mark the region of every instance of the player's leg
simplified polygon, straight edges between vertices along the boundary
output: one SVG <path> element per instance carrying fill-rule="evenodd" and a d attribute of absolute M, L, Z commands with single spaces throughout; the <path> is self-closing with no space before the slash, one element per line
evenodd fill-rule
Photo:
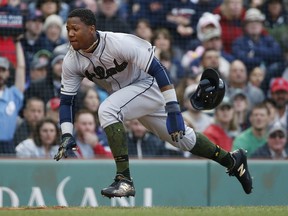
<path fill-rule="evenodd" d="M 188 151 L 195 155 L 205 158 L 211 159 L 219 163 L 225 167 L 229 169 L 233 166 L 234 162 L 229 153 L 223 149 L 211 142 L 206 136 L 201 133 L 195 132 L 192 128 L 185 126 L 185 136 L 178 142 L 173 142 L 170 135 L 168 133 L 166 127 L 166 114 L 161 109 L 157 112 L 140 118 L 139 121 L 149 130 L 155 134 L 161 139 L 166 141 L 170 143 L 174 146 L 184 151 Z"/>
<path fill-rule="evenodd" d="M 252 180 L 248 169 L 246 153 L 244 150 L 240 149 L 233 152 L 228 152 L 213 143 L 203 134 L 198 132 L 194 132 L 192 128 L 185 126 L 185 136 L 178 142 L 173 142 L 170 135 L 168 133 L 166 127 L 166 115 L 162 109 L 159 111 L 141 118 L 139 120 L 147 129 L 151 131 L 162 139 L 170 143 L 176 147 L 184 151 L 188 151 L 195 155 L 205 158 L 214 160 L 223 166 L 227 168 L 227 171 L 230 176 L 235 176 L 240 182 L 245 192 L 248 194 L 252 192 Z"/>
<path fill-rule="evenodd" d="M 162 96 L 157 86 L 153 85 L 153 79 L 151 78 L 126 87 L 110 95 L 101 105 L 98 113 L 101 125 L 104 129 L 116 164 L 116 174 L 115 181 L 108 187 L 103 189 L 101 192 L 104 196 L 110 197 L 135 196 L 135 190 L 130 175 L 128 151 L 128 147 L 126 141 L 126 135 L 123 123 L 126 120 L 131 120 L 153 112 L 163 106 L 164 100 L 162 101 Z"/>

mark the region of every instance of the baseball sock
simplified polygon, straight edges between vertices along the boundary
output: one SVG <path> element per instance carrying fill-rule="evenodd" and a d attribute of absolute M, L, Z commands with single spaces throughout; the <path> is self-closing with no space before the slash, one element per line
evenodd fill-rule
<path fill-rule="evenodd" d="M 107 136 L 108 142 L 113 155 L 116 164 L 117 174 L 121 174 L 127 178 L 130 179 L 129 161 L 128 152 L 128 147 L 126 141 L 126 132 L 124 127 L 122 123 L 118 122 L 111 125 L 107 126 L 104 130 Z"/>
<path fill-rule="evenodd" d="M 213 143 L 204 135 L 198 132 L 195 132 L 196 138 L 196 142 L 194 147 L 193 148 L 190 152 L 195 155 L 206 158 L 211 159 L 217 162 L 223 166 L 229 169 L 230 168 L 234 165 L 234 161 L 229 152 L 226 151 L 221 148 Z"/>

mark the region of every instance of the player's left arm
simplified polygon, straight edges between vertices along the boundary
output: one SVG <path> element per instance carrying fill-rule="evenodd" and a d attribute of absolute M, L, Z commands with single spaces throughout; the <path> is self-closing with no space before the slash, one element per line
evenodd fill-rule
<path fill-rule="evenodd" d="M 181 112 L 180 106 L 178 102 L 174 86 L 171 82 L 166 70 L 156 57 L 154 57 L 147 72 L 155 78 L 162 93 L 166 104 L 165 109 L 167 113 L 167 119 L 166 123 L 167 129 L 169 133 L 171 136 L 172 140 L 178 142 L 180 137 L 181 140 L 185 134 L 185 127 L 183 118 Z"/>

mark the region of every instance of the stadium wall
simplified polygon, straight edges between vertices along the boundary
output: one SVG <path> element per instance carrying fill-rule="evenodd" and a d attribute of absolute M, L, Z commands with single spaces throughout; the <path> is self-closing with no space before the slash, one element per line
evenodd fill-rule
<path fill-rule="evenodd" d="M 136 198 L 109 199 L 101 196 L 100 192 L 102 188 L 108 186 L 113 180 L 112 178 L 115 172 L 114 162 L 110 160 L 66 160 L 58 162 L 47 160 L 10 160 L 1 159 L 0 164 L 0 207 L 39 206 L 139 206 L 209 206 L 272 205 L 288 205 L 288 161 L 275 161 L 253 160 L 249 161 L 250 170 L 254 178 L 254 192 L 247 196 L 236 179 L 227 175 L 224 168 L 213 162 L 205 160 L 131 160 L 131 169 L 136 189 Z"/>

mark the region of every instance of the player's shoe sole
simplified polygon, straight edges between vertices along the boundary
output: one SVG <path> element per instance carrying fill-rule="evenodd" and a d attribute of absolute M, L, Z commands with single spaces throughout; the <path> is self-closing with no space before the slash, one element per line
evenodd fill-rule
<path fill-rule="evenodd" d="M 108 187 L 101 190 L 101 194 L 109 198 L 118 197 L 124 197 L 135 196 L 135 190 L 134 186 L 133 181 L 128 179 L 121 175 L 116 175 L 116 176 L 113 183 L 109 186 Z"/>
<path fill-rule="evenodd" d="M 229 170 L 227 170 L 227 172 L 230 176 L 234 176 L 238 179 L 242 186 L 246 194 L 250 194 L 251 193 L 253 188 L 252 183 L 252 179 L 248 169 L 247 158 L 246 154 L 247 152 L 241 148 L 230 153 L 235 162 L 233 167 Z"/>

